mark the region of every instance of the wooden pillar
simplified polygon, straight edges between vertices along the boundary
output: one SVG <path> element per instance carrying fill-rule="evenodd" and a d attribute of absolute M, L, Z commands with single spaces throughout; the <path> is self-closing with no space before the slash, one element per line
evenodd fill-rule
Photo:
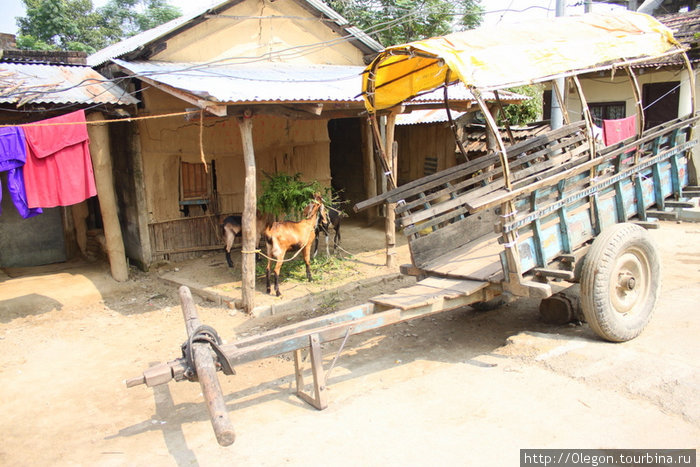
<path fill-rule="evenodd" d="M 395 220 L 395 203 L 390 203 L 386 205 L 385 229 L 386 241 L 386 267 L 394 267 L 396 264 L 396 252 L 395 247 L 396 243 Z M 397 179 L 397 146 L 394 140 L 396 113 L 392 112 L 387 116 L 386 125 L 386 138 L 385 143 L 387 164 L 390 169 L 391 177 L 396 183 Z"/>
<path fill-rule="evenodd" d="M 89 144 L 97 191 L 103 223 L 107 252 L 110 264 L 112 277 L 116 280 L 121 282 L 128 280 L 128 269 L 121 229 L 118 217 L 118 212 L 112 172 L 112 165 L 110 153 L 108 128 L 106 123 L 88 125 Z M 88 121 L 105 120 L 104 115 L 100 112 L 92 112 L 87 117 Z"/>
<path fill-rule="evenodd" d="M 239 128 L 241 133 L 245 171 L 244 198 L 244 206 L 242 218 L 242 296 L 242 304 L 245 312 L 251 315 L 255 306 L 255 251 L 257 247 L 256 216 L 256 167 L 252 132 L 253 124 L 251 111 L 246 110 L 243 117 L 238 119 Z"/>
<path fill-rule="evenodd" d="M 87 226 L 86 219 L 88 216 L 88 209 L 87 202 L 83 201 L 70 207 L 75 233 L 76 241 L 80 251 L 83 256 L 87 256 Z"/>
<path fill-rule="evenodd" d="M 372 130 L 370 126 L 369 120 L 366 118 L 362 120 L 362 149 L 365 190 L 366 200 L 377 196 L 377 188 L 376 167 L 374 155 L 374 147 Z M 367 208 L 367 223 L 370 224 L 377 218 L 377 207 Z"/>

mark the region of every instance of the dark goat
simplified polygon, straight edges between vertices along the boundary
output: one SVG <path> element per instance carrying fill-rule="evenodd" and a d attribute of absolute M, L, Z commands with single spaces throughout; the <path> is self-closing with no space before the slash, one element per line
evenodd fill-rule
<path fill-rule="evenodd" d="M 222 225 L 224 232 L 226 259 L 229 267 L 233 267 L 233 263 L 230 254 L 231 249 L 234 243 L 235 237 L 242 233 L 242 217 L 237 215 L 235 216 L 229 216 L 224 219 Z M 256 237 L 259 239 L 265 227 L 269 222 L 268 217 L 258 212 L 256 214 Z"/>
<path fill-rule="evenodd" d="M 267 246 L 268 261 L 266 271 L 266 281 L 267 293 L 271 293 L 270 272 L 271 261 L 277 261 L 274 270 L 275 290 L 277 296 L 281 296 L 279 288 L 279 274 L 287 251 L 291 249 L 301 249 L 306 267 L 307 280 L 312 281 L 310 269 L 311 248 L 315 239 L 315 231 L 320 217 L 325 218 L 326 214 L 321 196 L 316 194 L 312 203 L 305 211 L 306 218 L 298 222 L 290 221 L 275 222 L 266 226 L 263 233 Z"/>
<path fill-rule="evenodd" d="M 332 228 L 334 232 L 332 253 L 335 254 L 336 248 L 340 244 L 341 238 L 340 227 L 342 219 L 348 215 L 344 212 L 333 208 L 327 208 L 327 215 L 325 219 L 320 218 L 316 230 L 316 237 L 313 250 L 313 257 L 316 257 L 321 234 L 324 234 L 326 242 L 326 255 L 329 256 L 329 245 L 330 229 Z"/>

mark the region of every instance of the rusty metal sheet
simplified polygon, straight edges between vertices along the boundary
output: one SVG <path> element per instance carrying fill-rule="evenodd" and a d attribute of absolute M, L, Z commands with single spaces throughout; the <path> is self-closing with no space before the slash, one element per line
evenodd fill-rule
<path fill-rule="evenodd" d="M 100 104 L 127 105 L 135 104 L 139 101 L 117 85 L 87 66 L 71 66 L 36 64 L 0 63 L 0 103 L 20 106 L 26 104 L 83 104 L 87 105 Z"/>

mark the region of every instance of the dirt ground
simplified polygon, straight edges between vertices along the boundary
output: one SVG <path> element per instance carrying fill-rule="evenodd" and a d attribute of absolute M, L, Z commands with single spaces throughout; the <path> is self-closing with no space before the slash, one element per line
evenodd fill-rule
<path fill-rule="evenodd" d="M 149 273 L 132 271 L 129 282 L 115 283 L 104 264 L 71 263 L 0 274 L 0 412 L 0 465 L 304 465 L 518 465 L 520 448 L 698 448 L 700 444 L 700 317 L 700 224 L 664 222 L 661 229 L 650 231 L 663 256 L 663 293 L 654 318 L 641 337 L 621 345 L 602 342 L 585 326 L 553 326 L 540 321 L 535 300 L 521 299 L 490 312 L 478 312 L 468 307 L 350 337 L 328 380 L 330 408 L 318 412 L 294 396 L 293 366 L 289 354 L 236 367 L 237 376 L 220 378 L 229 414 L 237 430 L 237 441 L 228 449 L 216 445 L 199 385 L 187 382 L 127 389 L 123 380 L 140 375 L 150 365 L 178 357 L 185 332 L 174 281 L 183 280 L 223 296 L 236 296 L 235 272 L 227 269 L 221 253 L 190 262 L 166 264 Z M 369 297 L 401 286 L 392 270 L 384 268 L 380 225 L 364 235 L 344 235 L 343 247 L 353 254 L 351 273 L 341 279 L 282 285 L 283 300 L 258 294 L 261 306 L 278 305 L 273 315 L 250 318 L 222 303 L 196 298 L 201 321 L 215 327 L 226 340 L 364 301 Z M 311 304 L 284 309 L 281 305 L 311 294 L 320 298 Z M 334 342 L 324 347 L 324 363 L 328 369 L 340 343 Z M 400 246 L 400 263 L 409 261 L 406 246 Z"/>

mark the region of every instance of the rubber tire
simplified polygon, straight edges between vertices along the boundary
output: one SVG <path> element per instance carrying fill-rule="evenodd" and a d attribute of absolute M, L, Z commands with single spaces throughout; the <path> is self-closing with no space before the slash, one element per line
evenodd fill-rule
<path fill-rule="evenodd" d="M 584 260 L 581 281 L 581 306 L 585 319 L 593 331 L 602 338 L 614 342 L 624 342 L 637 337 L 644 329 L 652 317 L 661 289 L 661 266 L 657 250 L 646 230 L 634 224 L 620 223 L 605 229 L 594 241 Z M 631 290 L 619 283 L 624 272 L 631 272 L 636 284 Z"/>

